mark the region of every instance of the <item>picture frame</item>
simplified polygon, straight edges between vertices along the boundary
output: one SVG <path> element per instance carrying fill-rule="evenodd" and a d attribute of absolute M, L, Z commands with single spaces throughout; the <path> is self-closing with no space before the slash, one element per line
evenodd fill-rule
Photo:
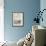
<path fill-rule="evenodd" d="M 24 12 L 13 12 L 12 15 L 12 26 L 15 27 L 20 27 L 24 26 Z"/>

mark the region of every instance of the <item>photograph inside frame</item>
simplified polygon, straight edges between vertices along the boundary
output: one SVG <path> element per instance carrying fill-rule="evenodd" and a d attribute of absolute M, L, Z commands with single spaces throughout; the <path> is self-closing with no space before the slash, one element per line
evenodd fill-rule
<path fill-rule="evenodd" d="M 16 13 L 13 13 L 13 26 L 23 26 L 23 21 L 24 17 L 23 19 L 24 14 L 23 16 L 24 13 L 19 12 L 21 13 L 18 12 L 19 13 L 14 12 Z"/>

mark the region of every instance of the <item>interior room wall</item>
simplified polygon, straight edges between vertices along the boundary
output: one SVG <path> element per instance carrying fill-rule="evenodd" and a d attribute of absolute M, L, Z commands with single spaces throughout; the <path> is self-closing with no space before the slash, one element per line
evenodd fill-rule
<path fill-rule="evenodd" d="M 32 22 L 34 18 L 34 17 L 38 16 L 36 14 L 36 12 L 38 12 L 40 8 L 40 0 L 4 0 L 4 6 L 5 4 L 4 9 L 4 21 L 5 19 L 4 24 L 4 38 L 6 42 L 6 40 L 9 41 L 17 41 L 21 38 L 25 37 L 26 34 L 30 31 L 31 31 L 32 27 Z M 12 12 L 24 12 L 24 27 L 12 27 Z"/>
<path fill-rule="evenodd" d="M 43 11 L 41 10 L 46 9 L 46 4 L 46 0 L 40 0 L 40 10 Z M 40 25 L 45 26 L 46 28 L 46 19 L 45 21 L 46 17 L 46 10 L 43 12 L 42 18 L 43 16 L 43 21 L 44 22 L 40 21 Z"/>

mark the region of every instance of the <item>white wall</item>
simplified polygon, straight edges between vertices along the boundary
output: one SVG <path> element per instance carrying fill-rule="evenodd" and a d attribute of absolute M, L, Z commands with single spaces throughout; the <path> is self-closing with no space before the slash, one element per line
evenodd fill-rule
<path fill-rule="evenodd" d="M 4 41 L 4 0 L 0 0 L 0 42 Z"/>

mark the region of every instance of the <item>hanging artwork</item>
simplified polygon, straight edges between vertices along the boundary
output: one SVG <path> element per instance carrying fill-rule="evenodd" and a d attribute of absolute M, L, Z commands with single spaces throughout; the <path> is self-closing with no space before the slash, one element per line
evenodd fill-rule
<path fill-rule="evenodd" d="M 22 12 L 15 12 L 11 13 L 13 14 L 12 18 L 13 17 L 12 25 L 15 26 L 23 26 L 24 24 L 24 13 Z"/>

